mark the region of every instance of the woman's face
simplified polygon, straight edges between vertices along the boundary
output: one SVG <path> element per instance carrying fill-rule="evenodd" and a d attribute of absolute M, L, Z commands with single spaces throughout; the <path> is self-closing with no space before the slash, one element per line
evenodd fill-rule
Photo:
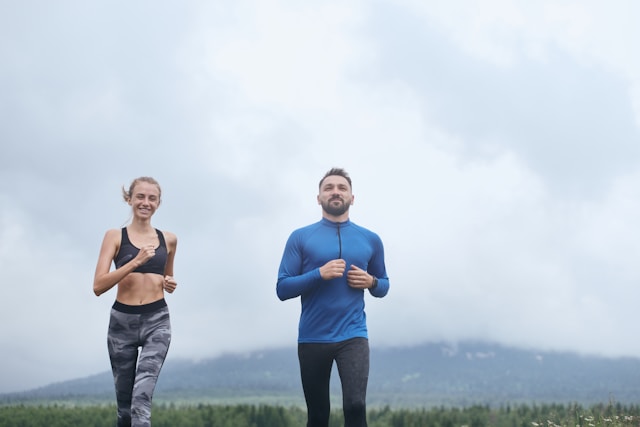
<path fill-rule="evenodd" d="M 134 217 L 142 219 L 150 218 L 155 212 L 159 206 L 160 202 L 160 191 L 157 185 L 141 181 L 136 184 L 133 189 L 129 203 L 132 207 Z"/>

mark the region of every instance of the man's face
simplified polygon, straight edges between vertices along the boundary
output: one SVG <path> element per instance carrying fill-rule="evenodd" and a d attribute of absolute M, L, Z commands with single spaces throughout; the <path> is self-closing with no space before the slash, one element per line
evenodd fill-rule
<path fill-rule="evenodd" d="M 348 211 L 353 202 L 353 196 L 351 192 L 351 188 L 348 182 L 344 177 L 337 175 L 330 175 L 324 179 L 320 187 L 320 191 L 318 197 L 318 202 L 326 213 L 332 216 L 340 216 Z"/>

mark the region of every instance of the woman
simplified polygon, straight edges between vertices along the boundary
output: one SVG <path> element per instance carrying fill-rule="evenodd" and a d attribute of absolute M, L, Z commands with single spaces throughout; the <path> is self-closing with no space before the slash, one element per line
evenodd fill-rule
<path fill-rule="evenodd" d="M 177 285 L 173 275 L 174 260 L 178 238 L 172 233 L 155 229 L 151 224 L 151 219 L 161 203 L 161 190 L 157 181 L 149 177 L 139 177 L 132 182 L 128 191 L 123 188 L 123 198 L 132 208 L 132 219 L 129 225 L 120 229 L 109 229 L 104 236 L 96 268 L 93 287 L 94 293 L 99 296 L 117 285 L 116 300 L 111 310 L 108 334 L 108 348 L 115 384 L 118 412 L 118 426 L 150 426 L 151 402 L 157 379 L 169 347 L 171 336 L 169 312 L 164 297 L 164 290 L 172 294 Z M 111 262 L 115 263 L 115 270 L 110 269 Z"/>

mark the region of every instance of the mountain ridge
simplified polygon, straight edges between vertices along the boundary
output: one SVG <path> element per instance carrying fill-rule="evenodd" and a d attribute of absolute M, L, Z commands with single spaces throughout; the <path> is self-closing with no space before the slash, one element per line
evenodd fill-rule
<path fill-rule="evenodd" d="M 435 342 L 403 347 L 372 348 L 368 396 L 369 406 L 410 407 L 528 404 L 551 403 L 577 403 L 586 405 L 612 402 L 633 405 L 640 401 L 640 358 L 615 358 L 582 355 L 575 353 L 526 350 L 485 342 L 465 342 L 457 343 Z M 292 347 L 260 350 L 241 353 L 230 353 L 197 361 L 168 358 L 158 382 L 154 401 L 181 404 L 214 403 L 251 403 L 304 405 L 300 383 L 296 349 Z M 46 402 L 111 403 L 114 399 L 111 372 L 107 371 L 90 376 L 51 384 L 24 392 L 0 394 L 0 404 L 17 404 Z M 332 401 L 340 402 L 339 379 L 334 366 L 331 385 Z"/>

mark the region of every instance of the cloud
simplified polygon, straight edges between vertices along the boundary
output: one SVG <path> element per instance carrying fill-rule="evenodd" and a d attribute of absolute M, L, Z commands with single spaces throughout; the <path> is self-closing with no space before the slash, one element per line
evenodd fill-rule
<path fill-rule="evenodd" d="M 119 193 L 135 176 L 152 175 L 163 185 L 163 201 L 153 225 L 178 234 L 177 293 L 168 296 L 174 333 L 170 357 L 203 358 L 226 352 L 295 344 L 300 306 L 297 300 L 281 302 L 274 296 L 277 267 L 289 232 L 320 218 L 316 197 L 319 178 L 332 166 L 343 166 L 353 175 L 355 200 L 351 220 L 377 232 L 384 240 L 392 290 L 386 298 L 366 300 L 372 345 L 402 345 L 434 340 L 487 339 L 510 345 L 612 355 L 638 355 L 640 350 L 632 340 L 638 253 L 635 220 L 638 214 L 639 61 L 632 44 L 638 31 L 630 20 L 637 6 L 629 1 L 613 7 L 596 2 L 528 3 L 501 1 L 453 6 L 435 2 L 328 2 L 313 5 L 285 1 L 90 3 L 67 1 L 52 6 L 41 1 L 0 6 L 0 77 L 3 153 L 0 157 L 0 265 L 5 281 L 0 323 L 14 325 L 0 333 L 4 354 L 0 392 L 15 391 L 107 370 L 106 330 L 113 291 L 96 299 L 90 290 L 100 242 L 106 229 L 124 226 L 131 212 Z"/>

